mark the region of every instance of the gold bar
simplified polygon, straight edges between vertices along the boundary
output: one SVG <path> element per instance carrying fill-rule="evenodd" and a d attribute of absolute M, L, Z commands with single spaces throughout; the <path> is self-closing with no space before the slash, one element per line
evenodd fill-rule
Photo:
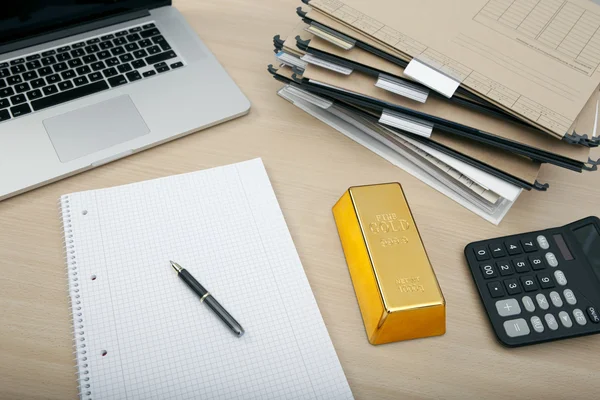
<path fill-rule="evenodd" d="M 349 188 L 332 209 L 361 312 L 368 340 L 373 345 L 445 334 L 445 301 L 434 272 L 432 268 L 402 189 L 398 182 Z"/>

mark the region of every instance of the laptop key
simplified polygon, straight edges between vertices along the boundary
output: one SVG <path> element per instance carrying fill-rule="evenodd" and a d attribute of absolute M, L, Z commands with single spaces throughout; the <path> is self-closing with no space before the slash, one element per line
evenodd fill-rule
<path fill-rule="evenodd" d="M 85 46 L 85 42 L 78 42 L 80 43 L 73 44 L 72 47 L 73 49 L 77 49 Z"/>
<path fill-rule="evenodd" d="M 39 54 L 32 54 L 34 55 L 30 55 L 26 57 L 26 61 L 30 61 L 38 59 L 41 57 Z"/>
<path fill-rule="evenodd" d="M 129 42 L 135 42 L 142 39 L 141 38 L 140 35 L 136 33 L 132 34 L 131 34 L 126 37 Z"/>
<path fill-rule="evenodd" d="M 61 81 L 61 78 L 59 74 L 54 74 L 52 75 L 48 76 L 47 75 L 46 80 L 48 84 L 53 84 L 58 82 Z"/>
<path fill-rule="evenodd" d="M 7 100 L 9 99 L 0 99 L 0 109 L 2 109 L 8 107 L 10 104 L 11 103 Z"/>
<path fill-rule="evenodd" d="M 0 77 L 6 77 L 11 75 L 10 71 L 6 68 L 0 70 Z"/>
<path fill-rule="evenodd" d="M 110 52 L 113 54 L 111 55 L 117 56 L 125 53 L 125 49 L 121 46 L 119 46 L 110 50 Z"/>
<path fill-rule="evenodd" d="M 86 54 L 84 50 L 84 49 L 79 48 L 79 49 L 72 50 L 70 53 L 73 58 L 75 58 L 83 56 Z"/>
<path fill-rule="evenodd" d="M 8 63 L 7 62 L 3 62 L 1 63 L 0 64 L 0 68 L 6 68 L 8 67 Z"/>
<path fill-rule="evenodd" d="M 129 52 L 132 52 L 136 50 L 139 50 L 139 46 L 135 43 L 128 43 L 129 44 L 125 45 L 125 49 Z"/>
<path fill-rule="evenodd" d="M 40 79 L 36 79 L 32 81 L 31 80 L 31 85 L 33 89 L 38 88 L 43 86 L 47 84 L 43 78 L 38 78 Z"/>
<path fill-rule="evenodd" d="M 156 71 L 152 70 L 148 70 L 150 71 L 147 71 L 143 73 L 143 77 L 149 77 L 156 74 Z"/>
<path fill-rule="evenodd" d="M 99 61 L 92 64 L 91 65 L 92 70 L 94 71 L 98 71 L 103 69 L 106 68 L 106 67 L 104 63 L 105 62 Z"/>
<path fill-rule="evenodd" d="M 146 24 L 142 26 L 142 29 L 147 29 L 154 28 L 155 26 L 155 24 L 153 23 L 148 23 L 150 24 Z"/>
<path fill-rule="evenodd" d="M 110 82 L 111 87 L 114 87 L 122 85 L 127 83 L 128 82 L 124 75 L 119 75 L 108 79 L 109 84 Z"/>
<path fill-rule="evenodd" d="M 99 42 L 101 40 L 98 38 L 93 38 L 86 41 L 86 42 L 88 45 L 92 45 Z"/>
<path fill-rule="evenodd" d="M 39 60 L 36 60 L 28 62 L 25 64 L 28 70 L 33 70 L 41 67 L 42 66 L 40 61 Z"/>
<path fill-rule="evenodd" d="M 155 64 L 156 71 L 160 73 L 166 72 L 166 71 L 170 70 L 169 66 L 165 65 L 161 66 L 156 66 Z"/>
<path fill-rule="evenodd" d="M 84 66 L 78 67 L 76 70 L 77 74 L 80 75 L 85 75 L 91 72 L 91 68 L 89 66 L 85 65 Z"/>
<path fill-rule="evenodd" d="M 76 86 L 81 86 L 89 83 L 88 78 L 84 76 L 80 76 L 76 78 L 72 81 L 74 82 Z"/>
<path fill-rule="evenodd" d="M 128 64 L 122 64 L 117 67 L 118 71 L 122 73 L 125 73 L 133 70 L 133 68 Z"/>
<path fill-rule="evenodd" d="M 127 42 L 126 38 L 122 37 L 118 37 L 112 41 L 115 46 L 118 46 L 125 45 Z"/>
<path fill-rule="evenodd" d="M 54 67 L 53 66 L 55 72 L 61 72 L 68 69 L 68 67 L 66 63 L 62 62 L 62 63 L 55 64 Z M 68 61 L 71 62 L 75 60 L 73 60 Z"/>
<path fill-rule="evenodd" d="M 30 90 L 31 88 L 29 84 L 27 83 L 20 83 L 22 84 L 15 85 L 15 91 L 18 93 L 22 93 Z"/>
<path fill-rule="evenodd" d="M 85 47 L 85 52 L 86 50 L 87 54 L 91 54 L 100 51 L 100 48 L 95 44 Z"/>
<path fill-rule="evenodd" d="M 43 56 L 41 57 L 48 57 L 56 54 L 56 52 L 53 48 L 53 50 L 44 51 L 41 55 Z"/>
<path fill-rule="evenodd" d="M 71 59 L 71 55 L 67 52 L 63 52 L 65 53 L 60 53 L 56 56 L 57 60 L 57 61 L 61 62 L 66 61 L 70 59 Z"/>
<path fill-rule="evenodd" d="M 110 41 L 106 42 L 100 42 L 100 44 L 98 46 L 103 50 L 109 49 L 116 46 Z"/>
<path fill-rule="evenodd" d="M 162 42 L 159 44 L 163 52 L 164 51 L 170 50 L 172 49 L 170 45 L 165 41 L 166 42 Z"/>
<path fill-rule="evenodd" d="M 8 87 L 6 88 L 0 89 L 0 96 L 1 98 L 5 98 L 11 96 L 15 94 L 13 89 L 12 87 Z"/>
<path fill-rule="evenodd" d="M 148 54 L 145 50 L 141 49 L 141 50 L 136 51 L 132 54 L 137 58 L 142 58 L 147 56 Z"/>
<path fill-rule="evenodd" d="M 109 51 L 104 50 L 97 53 L 96 56 L 101 60 L 112 57 Z"/>
<path fill-rule="evenodd" d="M 57 93 L 58 91 L 57 87 L 54 85 L 50 85 L 45 87 L 41 90 L 43 91 L 45 95 L 51 95 Z"/>
<path fill-rule="evenodd" d="M 10 61 L 10 65 L 14 65 L 21 64 L 25 62 L 25 59 L 24 58 L 20 58 L 18 59 L 17 59 Z"/>
<path fill-rule="evenodd" d="M 75 68 L 80 66 L 84 64 L 80 58 L 76 58 L 71 60 L 70 60 L 67 62 L 68 64 L 71 68 Z"/>
<path fill-rule="evenodd" d="M 11 72 L 14 74 L 16 74 L 24 72 L 26 70 L 25 65 L 21 64 L 17 65 L 10 67 Z"/>
<path fill-rule="evenodd" d="M 119 64 L 119 60 L 115 57 L 105 60 L 106 65 L 110 67 L 110 66 L 114 66 Z"/>
<path fill-rule="evenodd" d="M 101 37 L 101 39 L 102 41 L 106 41 L 114 39 L 114 35 L 112 34 L 108 34 L 110 35 L 105 35 Z"/>
<path fill-rule="evenodd" d="M 31 109 L 29 105 L 25 103 L 26 104 L 21 104 L 17 106 L 10 108 L 13 117 L 16 117 L 27 114 L 31 112 Z"/>
<path fill-rule="evenodd" d="M 126 36 L 128 33 L 128 31 L 124 30 L 126 31 L 121 31 L 116 33 L 115 36 L 117 37 Z"/>
<path fill-rule="evenodd" d="M 6 80 L 9 85 L 15 85 L 21 83 L 22 83 L 22 79 L 20 75 L 15 75 L 7 78 Z"/>
<path fill-rule="evenodd" d="M 93 55 L 87 55 L 83 57 L 82 58 L 83 62 L 87 64 L 92 63 L 97 61 L 97 57 L 96 56 L 92 54 Z"/>
<path fill-rule="evenodd" d="M 149 54 L 151 55 L 156 54 L 161 52 L 161 50 L 159 46 L 154 45 L 146 49 Z"/>
<path fill-rule="evenodd" d="M 36 72 L 34 71 L 29 71 L 24 73 L 23 72 L 22 76 L 24 80 L 29 81 L 38 78 L 38 76 Z"/>
<path fill-rule="evenodd" d="M 171 68 L 174 69 L 182 67 L 184 64 L 181 62 L 177 62 L 172 64 L 171 63 Z"/>
<path fill-rule="evenodd" d="M 147 65 L 146 64 L 144 60 L 140 59 L 132 62 L 131 64 L 134 68 L 138 69 L 143 67 Z"/>
<path fill-rule="evenodd" d="M 143 48 L 147 47 L 152 46 L 152 44 L 151 40 L 147 39 L 145 39 L 138 42 L 138 45 Z"/>
<path fill-rule="evenodd" d="M 35 90 L 34 90 L 27 92 L 27 98 L 31 101 L 39 98 L 42 97 L 42 93 L 41 90 L 37 89 Z"/>
<path fill-rule="evenodd" d="M 8 110 L 0 110 L 0 121 L 2 121 L 10 119 L 11 117 L 10 112 L 9 114 Z"/>
<path fill-rule="evenodd" d="M 41 59 L 42 65 L 47 66 L 54 64 L 57 62 L 55 57 L 53 56 L 49 56 L 51 57 L 46 57 Z"/>
<path fill-rule="evenodd" d="M 132 61 L 133 61 L 133 56 L 131 54 L 127 53 L 120 56 L 119 57 L 119 58 L 122 63 L 126 63 Z"/>
<path fill-rule="evenodd" d="M 129 29 L 129 32 L 132 33 L 138 32 L 142 30 L 142 28 L 138 26 L 139 27 L 136 27 Z"/>
<path fill-rule="evenodd" d="M 10 99 L 12 104 L 15 105 L 23 103 L 27 101 L 26 97 L 22 94 L 17 94 L 19 95 L 12 96 Z"/>
<path fill-rule="evenodd" d="M 103 77 L 101 73 L 99 72 L 94 72 L 88 75 L 88 79 L 92 82 L 94 82 L 103 79 Z"/>
<path fill-rule="evenodd" d="M 118 74 L 117 70 L 113 67 L 106 69 L 102 71 L 105 77 L 108 78 L 112 77 Z"/>
<path fill-rule="evenodd" d="M 59 89 L 62 91 L 68 90 L 73 88 L 74 86 L 73 82 L 69 80 L 70 81 L 64 81 L 58 84 Z"/>
<path fill-rule="evenodd" d="M 63 53 L 70 50 L 71 48 L 71 47 L 67 45 L 68 46 L 64 46 L 57 49 L 58 54 L 59 53 Z"/>
<path fill-rule="evenodd" d="M 158 29 L 152 28 L 154 29 L 143 30 L 145 31 L 140 32 L 140 36 L 143 38 L 148 38 L 154 36 L 161 34 L 160 33 Z"/>
<path fill-rule="evenodd" d="M 103 80 L 97 82 L 82 86 L 56 94 L 39 99 L 31 102 L 32 108 L 36 111 L 59 104 L 102 91 L 109 89 L 109 85 Z"/>
<path fill-rule="evenodd" d="M 154 64 L 160 62 L 165 61 L 169 59 L 177 57 L 177 55 L 172 51 L 169 51 L 150 56 L 145 59 L 146 63 L 150 64 Z"/>
<path fill-rule="evenodd" d="M 75 71 L 71 70 L 68 70 L 61 73 L 62 78 L 65 79 L 65 80 L 74 78 L 76 76 Z"/>
<path fill-rule="evenodd" d="M 37 70 L 37 71 L 40 76 L 45 76 L 54 73 L 53 69 L 50 67 L 43 67 Z M 56 65 L 54 66 L 55 70 L 57 66 L 58 65 L 64 64 L 65 70 L 66 68 L 66 64 L 62 63 L 60 63 Z"/>
<path fill-rule="evenodd" d="M 140 73 L 136 70 L 129 72 L 126 75 L 129 81 L 132 82 L 141 79 L 141 77 Z"/>
<path fill-rule="evenodd" d="M 0 79 L 0 88 L 3 88 L 7 86 L 7 84 L 5 80 L 4 79 Z"/>

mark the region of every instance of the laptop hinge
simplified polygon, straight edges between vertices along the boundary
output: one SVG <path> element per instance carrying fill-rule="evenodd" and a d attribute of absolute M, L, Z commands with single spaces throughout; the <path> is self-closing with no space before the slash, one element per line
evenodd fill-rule
<path fill-rule="evenodd" d="M 0 45 L 0 54 L 18 50 L 29 47 L 75 35 L 93 30 L 102 28 L 131 20 L 144 17 L 149 16 L 150 12 L 146 9 L 117 15 L 100 19 L 95 21 L 73 26 L 69 28 L 47 32 L 36 36 L 2 45 Z"/>

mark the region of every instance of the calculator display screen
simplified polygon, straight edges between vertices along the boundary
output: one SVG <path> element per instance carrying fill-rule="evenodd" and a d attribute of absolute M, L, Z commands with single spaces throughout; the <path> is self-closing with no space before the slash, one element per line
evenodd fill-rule
<path fill-rule="evenodd" d="M 600 280 L 600 235 L 594 224 L 589 224 L 573 231 L 582 248 L 594 270 Z"/>

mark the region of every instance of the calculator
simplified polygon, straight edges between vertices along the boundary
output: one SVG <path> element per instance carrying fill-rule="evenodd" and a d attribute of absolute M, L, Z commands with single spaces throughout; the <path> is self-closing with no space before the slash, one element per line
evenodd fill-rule
<path fill-rule="evenodd" d="M 509 347 L 514 347 L 591 334 L 600 333 L 600 218 L 589 217 L 562 227 L 470 243 L 464 248 L 467 262 L 492 326 L 499 341 Z"/>

